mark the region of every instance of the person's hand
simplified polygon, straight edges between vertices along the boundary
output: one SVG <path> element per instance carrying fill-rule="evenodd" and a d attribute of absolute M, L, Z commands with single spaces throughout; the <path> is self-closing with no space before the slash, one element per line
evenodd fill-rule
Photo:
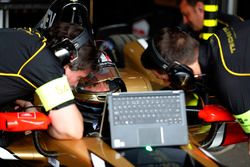
<path fill-rule="evenodd" d="M 22 100 L 19 99 L 15 101 L 15 104 L 19 105 L 15 107 L 15 110 L 22 109 L 22 108 L 26 111 L 36 111 L 38 110 L 34 107 L 32 106 L 34 106 L 30 101 Z"/>

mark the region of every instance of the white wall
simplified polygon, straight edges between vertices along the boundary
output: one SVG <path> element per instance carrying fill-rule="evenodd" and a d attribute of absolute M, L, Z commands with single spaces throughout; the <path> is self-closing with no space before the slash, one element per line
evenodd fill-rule
<path fill-rule="evenodd" d="M 0 28 L 8 28 L 9 26 L 9 11 L 7 10 L 3 11 L 5 10 L 0 10 Z M 5 16 L 5 20 L 4 18 Z"/>
<path fill-rule="evenodd" d="M 228 1 L 228 5 L 227 12 L 228 14 L 237 15 L 237 1 L 239 0 L 226 0 Z"/>

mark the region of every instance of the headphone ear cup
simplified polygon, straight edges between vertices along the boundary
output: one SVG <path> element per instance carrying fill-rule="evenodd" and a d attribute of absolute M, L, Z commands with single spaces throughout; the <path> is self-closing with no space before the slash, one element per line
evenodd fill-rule
<path fill-rule="evenodd" d="M 75 48 L 73 44 L 68 39 L 64 39 L 64 40 L 58 43 L 52 47 L 52 49 L 54 53 L 54 55 L 58 58 L 62 65 L 64 65 L 70 62 L 70 59 L 72 48 Z"/>
<path fill-rule="evenodd" d="M 184 65 L 175 63 L 168 69 L 168 72 L 170 75 L 171 82 L 171 86 L 176 89 L 180 89 L 189 90 L 194 86 L 194 81 L 195 81 L 192 69 Z"/>
<path fill-rule="evenodd" d="M 188 73 L 182 72 L 178 71 L 180 72 L 178 72 L 173 75 L 172 76 L 171 81 L 172 79 L 172 83 L 178 86 L 178 88 L 181 88 L 186 87 L 186 84 L 187 86 L 190 80 L 190 75 Z"/>

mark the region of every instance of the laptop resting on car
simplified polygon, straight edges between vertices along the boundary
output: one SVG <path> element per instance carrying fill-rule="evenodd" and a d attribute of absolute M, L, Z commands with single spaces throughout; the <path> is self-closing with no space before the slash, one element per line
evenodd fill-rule
<path fill-rule="evenodd" d="M 181 90 L 162 90 L 164 91 L 132 92 L 109 93 L 107 96 L 107 100 L 109 120 L 111 143 L 112 148 L 116 149 L 135 148 L 149 146 L 171 146 L 184 145 L 188 143 L 188 131 L 186 115 L 186 109 L 184 92 Z"/>

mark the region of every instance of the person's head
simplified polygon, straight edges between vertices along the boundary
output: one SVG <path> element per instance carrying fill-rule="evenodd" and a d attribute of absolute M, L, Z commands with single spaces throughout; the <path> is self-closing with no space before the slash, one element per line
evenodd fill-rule
<path fill-rule="evenodd" d="M 92 72 L 86 77 L 81 79 L 76 87 L 73 91 L 75 97 L 75 101 L 77 106 L 83 115 L 84 119 L 85 133 L 87 134 L 95 132 L 93 131 L 98 131 L 101 125 L 101 120 L 105 106 L 106 98 L 109 92 L 110 93 L 126 91 L 126 87 L 125 84 L 121 78 L 116 66 L 107 55 L 104 53 L 100 55 L 98 60 L 99 64 L 98 65 L 98 70 Z"/>
<path fill-rule="evenodd" d="M 47 45 L 58 58 L 65 69 L 65 74 L 67 75 L 69 82 L 71 86 L 76 86 L 80 78 L 87 76 L 89 72 L 96 69 L 98 57 L 97 51 L 95 46 L 90 39 L 89 35 L 86 29 L 81 26 L 77 24 L 68 23 L 62 22 L 58 22 L 46 31 L 46 36 L 48 40 L 48 45 Z"/>
<path fill-rule="evenodd" d="M 90 72 L 88 76 L 86 77 L 81 79 L 78 84 L 74 91 L 76 95 L 76 99 L 78 99 L 83 102 L 90 103 L 104 103 L 107 93 L 111 92 L 115 92 L 126 91 L 126 88 L 124 83 L 121 78 L 116 66 L 106 54 L 100 54 L 100 56 L 98 60 L 98 66 L 97 70 Z"/>
<path fill-rule="evenodd" d="M 201 31 L 203 26 L 204 14 L 204 0 L 178 0 L 178 4 L 181 14 L 182 12 L 183 20 L 183 24 L 190 26 L 194 31 Z"/>
<path fill-rule="evenodd" d="M 177 87 L 185 86 L 185 84 L 193 79 L 194 75 L 198 75 L 201 73 L 200 68 L 198 62 L 198 52 L 199 44 L 196 40 L 186 33 L 177 28 L 162 28 L 156 36 L 149 40 L 148 47 L 144 52 L 141 57 L 141 61 L 143 66 L 148 69 L 152 70 L 157 77 L 161 79 L 165 80 L 166 84 L 169 82 Z"/>

